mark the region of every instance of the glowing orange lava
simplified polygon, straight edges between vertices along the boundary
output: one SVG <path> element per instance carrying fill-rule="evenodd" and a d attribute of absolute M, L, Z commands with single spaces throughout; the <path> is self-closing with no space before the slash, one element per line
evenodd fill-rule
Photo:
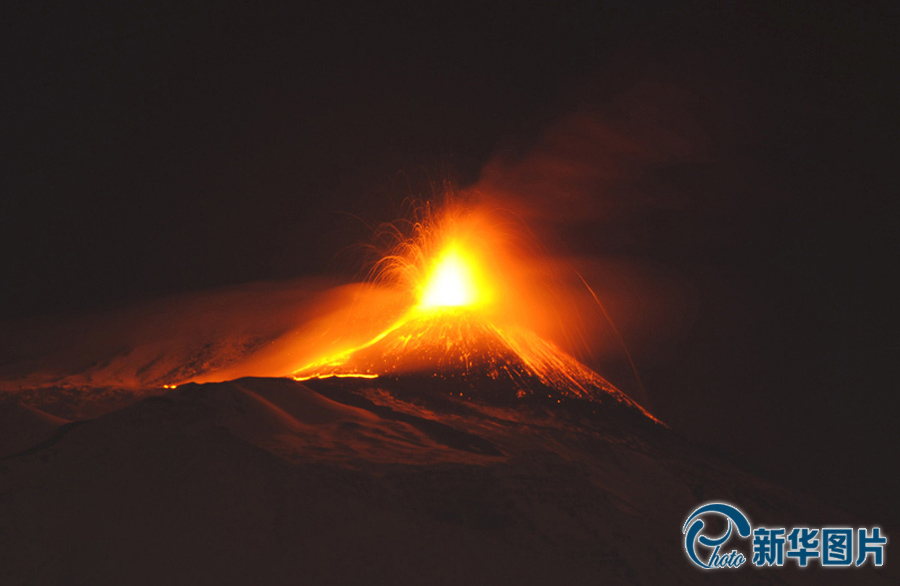
<path fill-rule="evenodd" d="M 467 255 L 457 244 L 453 243 L 445 249 L 435 261 L 421 293 L 419 305 L 423 308 L 473 306 L 486 301 L 487 294 L 486 287 L 476 278 L 477 266 L 474 260 Z"/>
<path fill-rule="evenodd" d="M 535 294 L 541 288 L 526 279 L 526 264 L 514 254 L 519 250 L 510 244 L 510 236 L 487 214 L 451 205 L 434 214 L 428 207 L 408 236 L 400 238 L 391 251 L 378 262 L 374 278 L 407 293 L 410 303 L 392 324 L 360 345 L 356 344 L 297 369 L 293 375 L 296 380 L 337 377 L 371 378 L 408 373 L 469 381 L 477 389 L 479 380 L 506 380 L 519 397 L 535 392 L 535 388 L 551 389 L 563 396 L 615 401 L 636 407 L 652 418 L 646 411 L 592 370 L 533 331 L 529 325 L 552 319 L 558 309 Z"/>

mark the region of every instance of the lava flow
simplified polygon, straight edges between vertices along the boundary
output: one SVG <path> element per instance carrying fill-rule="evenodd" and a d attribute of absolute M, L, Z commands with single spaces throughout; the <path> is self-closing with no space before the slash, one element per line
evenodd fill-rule
<path fill-rule="evenodd" d="M 449 206 L 435 214 L 427 207 L 409 237 L 399 238 L 392 251 L 377 264 L 375 277 L 405 289 L 410 299 L 409 307 L 396 321 L 370 340 L 299 368 L 292 375 L 297 380 L 337 377 L 371 378 L 413 374 L 461 382 L 476 393 L 490 381 L 499 382 L 518 398 L 537 393 L 602 401 L 612 399 L 653 416 L 595 372 L 526 326 L 535 311 L 552 312 L 527 298 L 534 285 L 525 282 L 509 249 L 509 234 L 498 229 L 484 213 Z"/>

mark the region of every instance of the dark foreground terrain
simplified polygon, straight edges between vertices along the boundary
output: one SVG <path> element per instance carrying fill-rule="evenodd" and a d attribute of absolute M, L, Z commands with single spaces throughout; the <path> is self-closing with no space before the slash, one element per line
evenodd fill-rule
<path fill-rule="evenodd" d="M 743 508 L 754 525 L 854 524 L 852 518 L 747 474 L 683 442 L 676 433 L 631 410 L 583 400 L 534 395 L 516 401 L 496 393 L 481 401 L 476 389 L 424 378 L 354 379 L 323 380 L 247 379 L 139 393 L 109 390 L 48 389 L 7 393 L 0 403 L 0 584 L 585 584 L 804 583 L 898 583 L 889 561 L 881 570 L 762 569 L 746 566 L 734 571 L 705 573 L 691 566 L 684 555 L 681 529 L 687 515 L 703 501 L 728 500 Z"/>

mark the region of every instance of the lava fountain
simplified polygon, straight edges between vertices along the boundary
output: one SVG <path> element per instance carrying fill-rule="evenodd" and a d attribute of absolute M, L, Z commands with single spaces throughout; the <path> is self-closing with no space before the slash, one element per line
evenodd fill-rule
<path fill-rule="evenodd" d="M 292 375 L 297 381 L 338 377 L 375 378 L 414 375 L 456 384 L 453 391 L 465 387 L 473 397 L 488 388 L 518 399 L 537 394 L 555 399 L 576 398 L 602 402 L 613 401 L 635 409 L 652 418 L 646 410 L 588 367 L 533 330 L 530 326 L 555 317 L 560 308 L 549 304 L 515 252 L 523 250 L 513 231 L 487 210 L 449 204 L 435 212 L 428 204 L 420 209 L 407 234 L 395 224 L 383 229 L 394 242 L 389 252 L 376 263 L 371 276 L 373 282 L 381 282 L 406 292 L 407 307 L 393 323 L 369 340 L 298 368 Z"/>

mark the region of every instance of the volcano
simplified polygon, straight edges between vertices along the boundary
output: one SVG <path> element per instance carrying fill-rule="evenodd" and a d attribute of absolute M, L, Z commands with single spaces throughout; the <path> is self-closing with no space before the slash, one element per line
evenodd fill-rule
<path fill-rule="evenodd" d="M 444 392 L 477 394 L 479 399 L 508 404 L 530 397 L 548 398 L 559 403 L 570 398 L 586 399 L 605 406 L 636 411 L 657 422 L 650 413 L 590 368 L 528 328 L 520 310 L 504 315 L 503 306 L 516 304 L 529 296 L 517 286 L 509 275 L 516 262 L 502 252 L 502 239 L 491 237 L 493 224 L 451 209 L 440 215 L 427 214 L 412 236 L 395 245 L 393 253 L 386 256 L 384 272 L 417 300 L 394 323 L 364 343 L 308 364 L 294 372 L 294 378 L 301 381 L 319 378 L 367 378 L 404 376 L 435 379 L 429 386 L 448 389 Z M 540 311 L 535 304 L 529 310 Z"/>
<path fill-rule="evenodd" d="M 451 394 L 476 395 L 482 400 L 502 404 L 512 404 L 536 395 L 558 403 L 571 398 L 586 399 L 602 405 L 639 412 L 653 421 L 657 421 L 650 413 L 599 375 L 551 343 L 524 329 L 502 329 L 482 319 L 474 312 L 456 307 L 440 307 L 415 312 L 369 342 L 326 361 L 308 366 L 295 373 L 295 380 L 322 378 L 374 378 L 433 379 L 428 386 Z"/>

